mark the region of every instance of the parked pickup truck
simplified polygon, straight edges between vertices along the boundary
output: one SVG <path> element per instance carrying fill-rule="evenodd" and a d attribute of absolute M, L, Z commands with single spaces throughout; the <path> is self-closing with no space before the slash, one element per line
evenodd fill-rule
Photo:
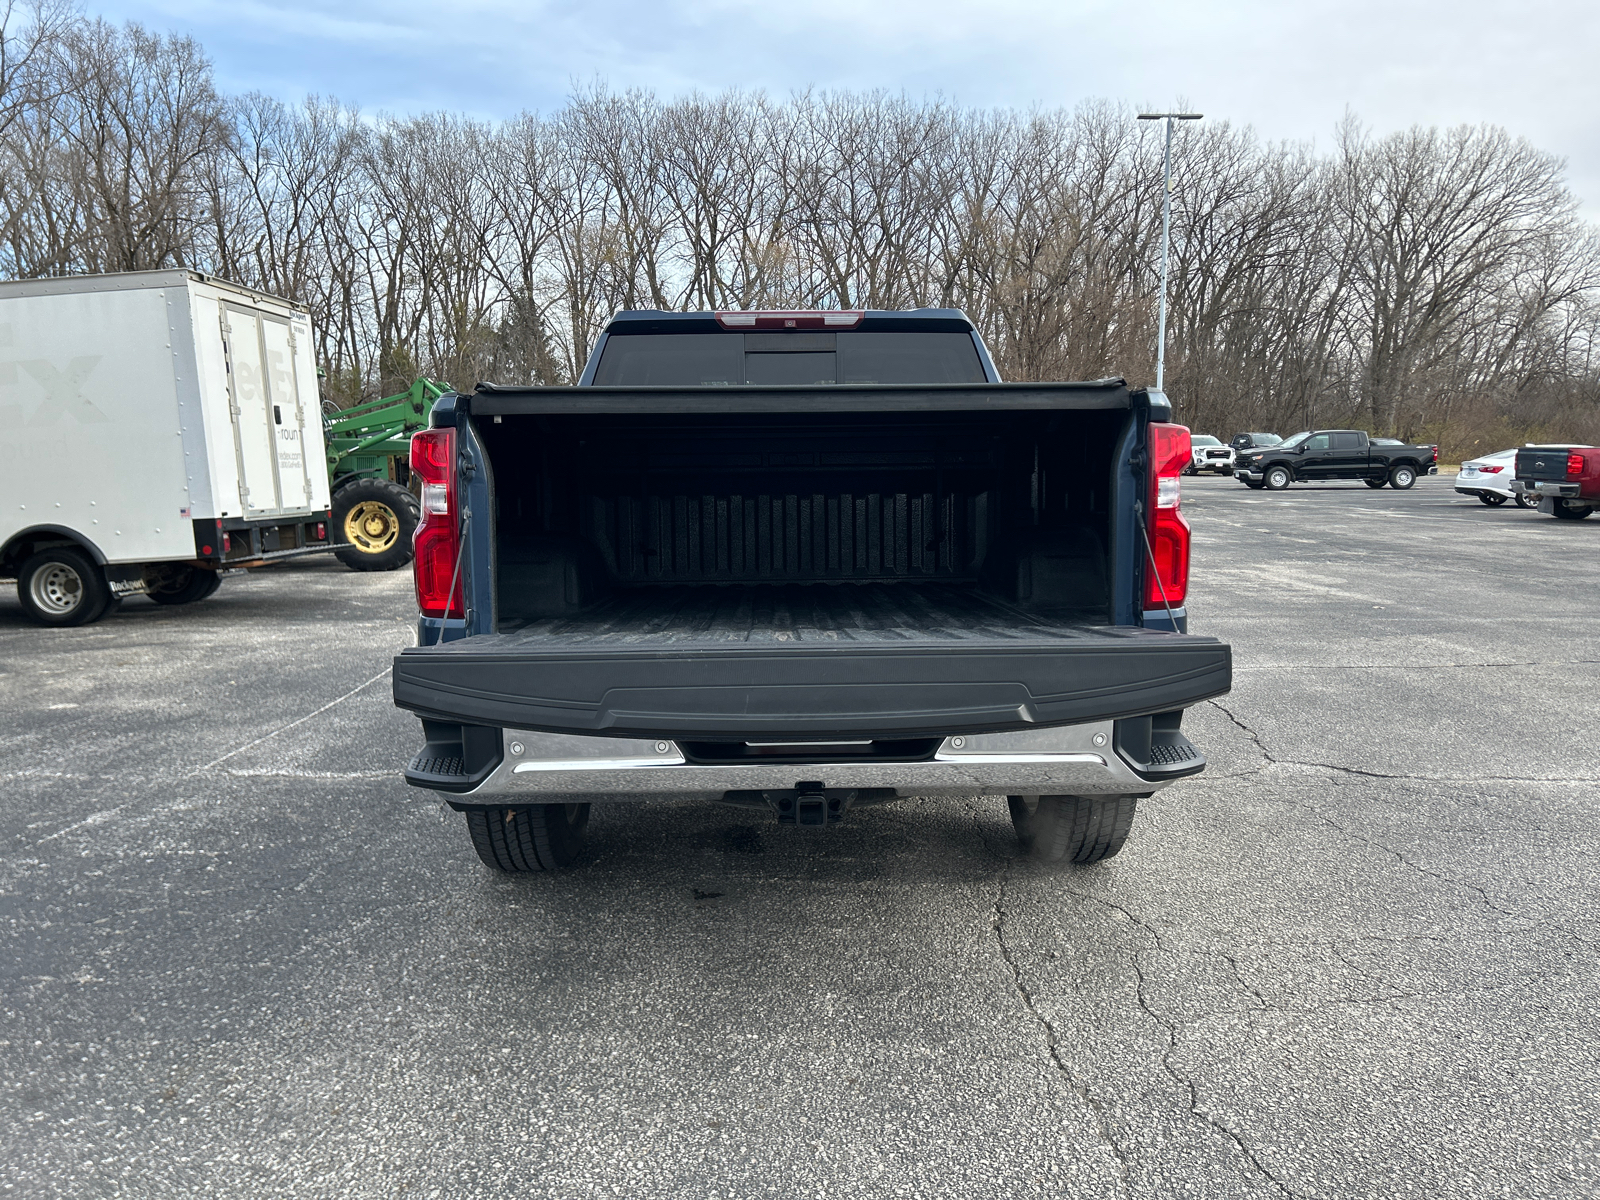
<path fill-rule="evenodd" d="M 1577 520 L 1587 518 L 1600 504 L 1600 449 L 1583 446 L 1537 446 L 1518 449 L 1515 462 L 1515 487 L 1519 492 L 1537 497 L 1539 512 L 1562 519 Z"/>
<path fill-rule="evenodd" d="M 1230 689 L 1231 647 L 1185 630 L 1190 531 L 1180 507 L 1180 475 L 1190 462 L 1189 436 L 1162 395 L 1110 379 L 1087 383 L 1002 383 L 969 320 L 953 309 L 908 312 L 621 313 L 606 326 L 576 387 L 479 387 L 440 397 L 410 453 L 423 496 L 414 567 L 421 614 L 418 643 L 394 659 L 394 702 L 421 717 L 424 745 L 404 774 L 460 810 L 483 862 L 505 872 L 565 868 L 579 855 L 592 802 L 692 797 L 766 811 L 795 826 L 830 826 L 855 808 L 908 796 L 1005 796 L 1022 845 L 1040 861 L 1098 862 L 1123 847 L 1137 803 L 1206 763 L 1179 729 L 1184 709 Z"/>
<path fill-rule="evenodd" d="M 1254 489 L 1283 490 L 1291 483 L 1330 480 L 1361 480 L 1374 489 L 1387 485 L 1402 490 L 1411 488 L 1419 474 L 1437 474 L 1437 446 L 1408 444 L 1386 439 L 1372 439 L 1360 430 L 1319 430 L 1299 433 L 1277 445 L 1240 452 L 1236 456 L 1235 477 Z"/>

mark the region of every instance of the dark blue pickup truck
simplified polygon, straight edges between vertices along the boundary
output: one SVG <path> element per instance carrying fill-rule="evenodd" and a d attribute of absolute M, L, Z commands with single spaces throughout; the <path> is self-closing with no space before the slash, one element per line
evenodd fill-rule
<path fill-rule="evenodd" d="M 411 448 L 424 514 L 415 539 L 420 643 L 394 660 L 394 702 L 421 718 L 423 742 L 405 777 L 461 810 L 482 861 L 507 872 L 564 868 L 580 854 L 591 801 L 690 797 L 765 810 L 786 824 L 830 826 L 853 808 L 914 795 L 1006 796 L 1022 844 L 1042 861 L 1097 862 L 1122 848 L 1138 801 L 1206 764 L 1179 728 L 1184 709 L 1230 688 L 1231 648 L 1215 638 L 1187 633 L 1189 528 L 1180 509 L 1180 476 L 1190 462 L 1189 438 L 1161 394 L 1109 379 L 1086 383 L 1002 383 L 973 325 L 956 310 L 903 312 L 623 312 L 609 323 L 576 387 L 481 386 L 442 398 Z"/>

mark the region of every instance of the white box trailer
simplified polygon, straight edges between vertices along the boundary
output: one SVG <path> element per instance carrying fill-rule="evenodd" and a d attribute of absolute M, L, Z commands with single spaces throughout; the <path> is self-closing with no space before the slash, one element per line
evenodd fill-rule
<path fill-rule="evenodd" d="M 23 606 L 45 624 L 82 624 L 99 618 L 119 596 L 141 593 L 161 603 L 186 603 L 211 594 L 223 572 L 329 548 L 329 492 L 310 316 L 298 305 L 186 269 L 0 283 L 0 576 L 15 576 Z"/>

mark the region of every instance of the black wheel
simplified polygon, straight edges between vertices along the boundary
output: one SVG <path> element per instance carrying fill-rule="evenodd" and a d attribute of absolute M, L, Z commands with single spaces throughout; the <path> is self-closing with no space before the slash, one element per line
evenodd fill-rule
<path fill-rule="evenodd" d="M 1416 473 L 1414 468 L 1406 464 L 1398 464 L 1391 469 L 1388 479 L 1390 486 L 1397 490 L 1406 490 L 1411 488 L 1416 480 Z"/>
<path fill-rule="evenodd" d="M 420 508 L 415 497 L 399 484 L 383 479 L 357 479 L 341 486 L 332 499 L 333 539 L 340 547 L 335 556 L 347 567 L 360 571 L 385 571 L 397 569 L 410 563 L 413 552 L 412 538 L 419 520 Z"/>
<path fill-rule="evenodd" d="M 220 586 L 220 577 L 216 571 L 196 568 L 178 567 L 163 570 L 156 579 L 150 581 L 147 594 L 151 600 L 158 604 L 172 606 L 194 603 L 203 600 L 216 592 Z"/>
<path fill-rule="evenodd" d="M 1247 487 L 1253 490 L 1262 490 L 1265 486 L 1264 481 L 1258 481 L 1244 480 Z"/>
<path fill-rule="evenodd" d="M 27 614 L 40 625 L 60 627 L 80 626 L 99 620 L 112 605 L 112 596 L 103 571 L 87 554 L 73 548 L 63 547 L 39 551 L 24 562 L 18 576 L 17 586 L 19 598 Z"/>
<path fill-rule="evenodd" d="M 1518 492 L 1513 496 L 1517 506 L 1526 509 L 1537 509 L 1540 501 L 1539 495 L 1534 493 Z"/>
<path fill-rule="evenodd" d="M 1292 481 L 1292 475 L 1286 466 L 1278 465 L 1267 468 L 1263 480 L 1263 486 L 1269 490 L 1282 490 L 1287 488 Z"/>
<path fill-rule="evenodd" d="M 469 834 L 480 858 L 487 866 L 501 871 L 518 873 L 561 870 L 570 866 L 583 849 L 591 805 L 583 804 L 554 804 L 472 810 L 465 812 Z"/>
<path fill-rule="evenodd" d="M 1587 518 L 1593 510 L 1588 505 L 1574 505 L 1563 499 L 1557 498 L 1553 506 L 1553 514 L 1556 518 L 1570 520 L 1579 520 Z"/>
<path fill-rule="evenodd" d="M 1008 804 L 1020 844 L 1033 860 L 1047 863 L 1068 862 L 1088 864 L 1112 857 L 1121 850 L 1129 834 L 1136 808 L 1136 798 L 1129 796 L 1084 797 L 1066 795 L 1008 796 Z"/>
<path fill-rule="evenodd" d="M 1507 502 L 1508 497 L 1495 493 L 1484 492 L 1479 494 L 1478 498 L 1484 504 L 1488 506 L 1495 507 L 1501 506 Z"/>
<path fill-rule="evenodd" d="M 1386 485 L 1387 479 L 1367 479 L 1363 481 L 1369 488 L 1376 489 L 1380 489 Z"/>

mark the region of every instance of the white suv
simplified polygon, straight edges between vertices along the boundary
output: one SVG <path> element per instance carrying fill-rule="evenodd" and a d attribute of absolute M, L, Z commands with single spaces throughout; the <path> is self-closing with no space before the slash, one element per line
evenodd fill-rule
<path fill-rule="evenodd" d="M 1233 449 L 1216 438 L 1208 435 L 1191 435 L 1192 461 L 1188 473 L 1197 474 L 1203 471 L 1212 471 L 1225 475 L 1233 475 L 1235 458 Z"/>

